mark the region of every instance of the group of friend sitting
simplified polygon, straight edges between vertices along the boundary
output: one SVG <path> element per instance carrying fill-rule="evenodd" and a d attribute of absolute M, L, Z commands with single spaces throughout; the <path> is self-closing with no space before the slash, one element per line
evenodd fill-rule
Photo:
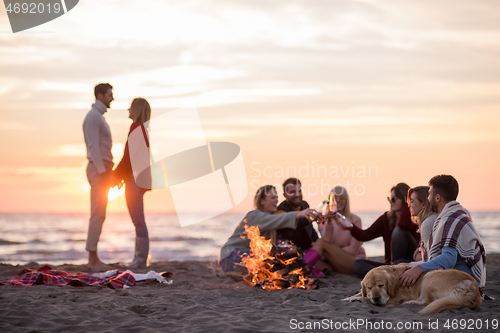
<path fill-rule="evenodd" d="M 303 199 L 300 179 L 288 178 L 283 184 L 283 193 L 285 200 L 278 205 L 278 196 L 275 186 L 267 185 L 259 188 L 254 199 L 255 210 L 250 211 L 238 225 L 221 250 L 219 263 L 224 272 L 234 271 L 235 263 L 241 263 L 242 258 L 250 254 L 249 241 L 245 234 L 244 226 L 258 226 L 260 234 L 276 243 L 283 241 L 296 245 L 303 253 L 305 260 L 317 276 L 331 275 L 336 273 L 347 274 L 355 274 L 362 277 L 371 269 L 381 265 L 406 263 L 414 267 L 401 275 L 400 280 L 403 285 L 413 284 L 423 272 L 434 269 L 447 269 L 452 268 L 466 272 L 477 280 L 482 294 L 484 290 L 486 275 L 485 267 L 486 255 L 482 242 L 468 212 L 456 200 L 459 190 L 458 181 L 451 175 L 439 175 L 430 179 L 428 185 L 411 188 L 406 183 L 399 183 L 391 188 L 389 197 L 390 209 L 383 214 L 367 229 L 362 229 L 361 219 L 351 212 L 349 196 L 345 188 L 336 185 L 330 193 L 335 196 L 338 212 L 344 216 L 352 223 L 352 227 L 346 228 L 340 223 L 335 212 L 329 212 L 325 218 L 325 223 L 318 225 L 321 239 L 311 224 L 317 214 Z M 384 262 L 368 261 L 362 243 L 379 237 L 383 238 L 385 251 Z"/>

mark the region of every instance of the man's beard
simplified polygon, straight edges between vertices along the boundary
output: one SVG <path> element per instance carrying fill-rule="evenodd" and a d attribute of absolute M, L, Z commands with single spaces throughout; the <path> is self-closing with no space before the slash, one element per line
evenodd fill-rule
<path fill-rule="evenodd" d="M 436 202 L 435 204 L 434 200 L 430 201 L 429 202 L 432 208 L 432 210 L 437 212 L 437 207 L 438 209 Z"/>
<path fill-rule="evenodd" d="M 302 200 L 297 204 L 293 203 L 295 202 L 289 201 L 288 200 L 289 205 L 293 208 L 301 208 L 302 204 Z"/>

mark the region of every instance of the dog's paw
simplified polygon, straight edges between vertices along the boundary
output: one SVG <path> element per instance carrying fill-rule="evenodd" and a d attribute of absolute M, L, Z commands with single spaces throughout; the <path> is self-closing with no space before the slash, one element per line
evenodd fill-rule
<path fill-rule="evenodd" d="M 362 296 L 361 292 L 358 293 L 352 296 L 342 299 L 342 301 L 354 302 L 355 301 L 362 301 L 365 299 Z"/>

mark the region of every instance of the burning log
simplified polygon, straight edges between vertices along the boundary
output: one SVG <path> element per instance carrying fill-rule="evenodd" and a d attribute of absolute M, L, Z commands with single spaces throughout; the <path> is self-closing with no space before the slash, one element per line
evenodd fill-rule
<path fill-rule="evenodd" d="M 296 248 L 273 246 L 272 250 L 271 251 L 271 256 L 274 256 L 277 260 L 281 260 L 285 261 L 294 258 L 298 258 L 300 255 Z"/>
<path fill-rule="evenodd" d="M 273 280 L 269 280 L 259 281 L 254 285 L 263 289 L 271 289 L 269 290 L 278 289 L 288 289 L 292 287 L 292 283 L 290 281 L 283 279 L 277 279 Z"/>
<path fill-rule="evenodd" d="M 286 265 L 281 265 L 280 267 L 276 267 L 276 266 L 271 269 L 273 269 L 272 271 L 283 276 L 288 274 L 292 272 L 300 269 L 301 271 L 304 267 L 305 266 L 297 262 L 293 262 L 293 263 Z M 279 269 L 274 269 L 277 268 Z"/>
<path fill-rule="evenodd" d="M 248 284 L 268 290 L 296 288 L 309 289 L 317 288 L 316 280 L 304 277 L 304 272 L 307 271 L 306 262 L 297 250 L 296 246 L 272 246 L 271 241 L 261 236 L 258 227 L 254 226 L 249 227 L 245 225 L 245 231 L 250 241 L 250 245 L 251 251 L 250 255 L 242 259 L 243 264 L 245 264 L 249 274 L 243 278 Z"/>
<path fill-rule="evenodd" d="M 288 275 L 287 276 L 287 280 L 293 285 L 297 283 L 299 283 L 300 279 L 300 275 L 298 274 L 290 274 Z"/>

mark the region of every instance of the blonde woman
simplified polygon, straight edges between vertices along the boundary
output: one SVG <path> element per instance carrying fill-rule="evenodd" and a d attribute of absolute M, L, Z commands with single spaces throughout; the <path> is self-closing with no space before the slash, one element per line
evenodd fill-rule
<path fill-rule="evenodd" d="M 421 235 L 421 240 L 419 246 L 415 252 L 413 259 L 417 262 L 424 262 L 428 261 L 428 257 L 429 249 L 428 244 L 433 225 L 437 218 L 438 214 L 434 212 L 428 198 L 429 186 L 419 186 L 410 189 L 408 192 L 408 204 L 413 221 L 418 225 L 418 230 Z"/>
<path fill-rule="evenodd" d="M 135 252 L 133 261 L 125 266 L 128 268 L 143 268 L 148 266 L 149 248 L 149 237 L 144 214 L 144 206 L 143 197 L 145 192 L 150 190 L 151 179 L 150 170 L 147 170 L 139 175 L 134 176 L 130 159 L 129 144 L 127 140 L 122 160 L 112 174 L 113 179 L 115 183 L 125 182 L 125 196 L 129 214 L 135 227 L 136 233 Z M 139 127 L 142 131 L 147 148 L 149 144 L 147 133 L 147 129 L 143 124 L 151 119 L 151 107 L 147 100 L 143 98 L 135 98 L 132 102 L 129 109 L 129 117 L 133 122 L 130 128 L 129 135 Z M 136 180 L 139 176 L 142 178 L 140 184 L 144 186 L 144 184 L 150 184 L 144 188 L 138 186 Z"/>
<path fill-rule="evenodd" d="M 332 228 L 328 234 L 326 234 L 328 224 L 320 225 L 319 229 L 324 239 L 336 245 L 349 254 L 357 258 L 365 259 L 366 255 L 363 247 L 362 246 L 363 242 L 359 241 L 352 236 L 349 230 L 346 230 L 340 227 L 337 223 L 333 223 L 332 219 L 326 222 L 331 222 Z M 362 228 L 362 223 L 361 218 L 351 212 L 349 196 L 347 190 L 341 186 L 335 186 L 331 192 L 335 197 L 337 204 L 337 211 L 348 219 L 348 220 L 359 228 Z"/>
<path fill-rule="evenodd" d="M 326 223 L 319 226 L 319 230 L 322 235 L 322 242 L 323 252 L 322 254 L 325 259 L 317 262 L 315 267 L 322 271 L 326 269 L 332 270 L 344 274 L 355 274 L 353 264 L 356 259 L 366 259 L 365 251 L 362 246 L 363 242 L 359 241 L 352 236 L 350 231 L 342 227 L 338 224 L 334 222 L 333 211 L 328 217 Z M 348 220 L 359 228 L 362 228 L 362 222 L 360 218 L 351 212 L 348 192 L 343 186 L 335 186 L 331 192 L 335 197 L 337 204 L 337 211 L 346 217 Z"/>

